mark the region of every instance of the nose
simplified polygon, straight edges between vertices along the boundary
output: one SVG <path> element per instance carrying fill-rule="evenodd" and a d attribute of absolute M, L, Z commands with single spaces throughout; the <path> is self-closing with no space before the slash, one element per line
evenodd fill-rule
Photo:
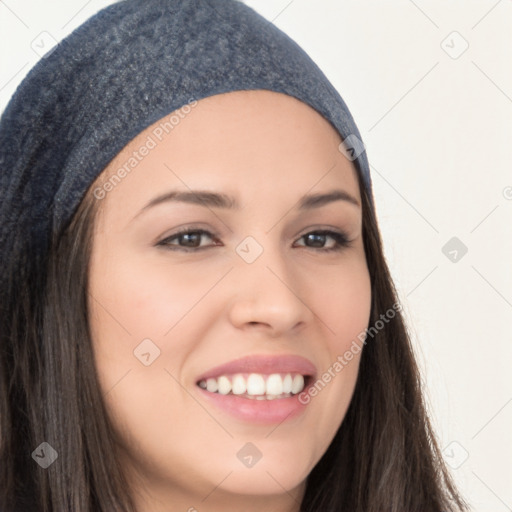
<path fill-rule="evenodd" d="M 243 261 L 239 261 L 233 277 L 236 281 L 236 285 L 229 311 L 230 322 L 236 327 L 243 330 L 260 330 L 270 337 L 278 337 L 302 328 L 310 322 L 314 315 L 307 302 L 307 290 L 301 289 L 300 280 L 284 257 L 278 250 L 272 251 L 266 249 L 256 261 L 250 264 Z"/>

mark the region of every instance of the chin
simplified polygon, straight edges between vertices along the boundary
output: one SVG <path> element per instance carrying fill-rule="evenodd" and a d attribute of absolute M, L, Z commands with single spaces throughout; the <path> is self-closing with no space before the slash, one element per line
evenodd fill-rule
<path fill-rule="evenodd" d="M 283 462 L 280 464 L 270 464 L 258 468 L 259 464 L 252 468 L 248 469 L 243 468 L 234 470 L 221 486 L 223 490 L 234 494 L 253 495 L 261 496 L 268 495 L 283 494 L 283 492 L 289 492 L 299 487 L 305 480 L 309 474 L 310 468 L 301 472 L 296 465 Z"/>

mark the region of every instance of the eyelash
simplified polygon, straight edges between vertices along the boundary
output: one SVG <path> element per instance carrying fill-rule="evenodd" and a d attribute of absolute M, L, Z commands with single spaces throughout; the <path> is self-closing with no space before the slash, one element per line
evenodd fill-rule
<path fill-rule="evenodd" d="M 182 247 L 178 245 L 171 245 L 169 242 L 179 238 L 184 235 L 191 234 L 207 235 L 213 240 L 217 239 L 217 236 L 206 230 L 200 229 L 193 229 L 185 228 L 157 243 L 156 246 L 161 246 L 168 250 L 176 250 L 186 252 L 196 252 L 201 250 L 208 249 L 216 246 L 196 247 L 192 248 Z M 319 248 L 304 246 L 300 246 L 322 252 L 335 252 L 340 251 L 350 246 L 351 243 L 345 233 L 328 230 L 315 230 L 307 233 L 298 238 L 299 240 L 309 235 L 326 235 L 332 238 L 336 241 L 336 246 L 329 248 Z"/>

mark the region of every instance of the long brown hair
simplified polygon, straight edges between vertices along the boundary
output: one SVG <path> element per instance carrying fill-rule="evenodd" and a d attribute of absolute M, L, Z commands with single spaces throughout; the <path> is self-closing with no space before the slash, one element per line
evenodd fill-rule
<path fill-rule="evenodd" d="M 19 243 L 3 264 L 0 321 L 0 510 L 7 512 L 37 511 L 50 512 L 135 512 L 135 507 L 122 470 L 114 456 L 119 440 L 109 420 L 94 363 L 87 308 L 88 268 L 97 203 L 91 192 L 91 186 L 69 225 L 53 239 L 46 259 L 29 258 L 30 244 L 24 241 L 23 230 L 20 226 Z M 392 319 L 367 342 L 362 352 L 358 380 L 349 409 L 329 448 L 309 475 L 301 512 L 450 512 L 467 510 L 446 469 L 425 410 L 419 374 L 406 328 L 399 310 Z M 363 211 L 363 233 L 366 255 L 371 278 L 372 298 L 370 325 L 374 324 L 398 299 L 384 256 L 377 222 L 364 186 L 359 177 Z M 36 463 L 31 455 L 45 441 L 58 452 L 57 458 L 46 470 Z"/>
<path fill-rule="evenodd" d="M 420 374 L 403 317 L 398 309 L 392 320 L 366 340 L 362 353 L 358 378 L 351 404 L 339 429 L 327 451 L 309 475 L 301 512 L 332 511 L 371 512 L 458 512 L 468 510 L 467 505 L 457 491 L 445 465 L 427 414 L 422 391 Z M 369 325 L 373 326 L 399 299 L 384 256 L 382 242 L 375 213 L 370 207 L 369 198 L 359 176 L 363 213 L 363 235 L 366 257 L 371 279 L 372 299 Z"/>

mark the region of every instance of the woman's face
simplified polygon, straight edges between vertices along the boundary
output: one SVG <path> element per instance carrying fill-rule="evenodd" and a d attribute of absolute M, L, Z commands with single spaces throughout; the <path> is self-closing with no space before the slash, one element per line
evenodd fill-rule
<path fill-rule="evenodd" d="M 263 510 L 298 510 L 306 477 L 325 452 L 344 418 L 357 378 L 360 354 L 353 350 L 352 360 L 338 363 L 368 325 L 371 299 L 370 281 L 363 247 L 361 201 L 355 168 L 338 148 L 341 138 L 319 113 L 297 99 L 273 91 L 235 91 L 203 99 L 170 120 L 170 115 L 143 131 L 113 160 L 100 178 L 115 174 L 109 182 L 96 182 L 93 189 L 100 208 L 96 219 L 90 273 L 90 318 L 96 364 L 111 419 L 123 442 L 119 455 L 137 490 L 145 489 L 139 498 L 139 510 Z M 305 201 L 308 196 L 328 194 L 339 191 L 336 197 Z M 196 191 L 209 192 L 203 203 L 191 193 Z M 310 388 L 299 394 L 303 382 Z M 317 394 L 308 392 L 316 382 Z"/>

